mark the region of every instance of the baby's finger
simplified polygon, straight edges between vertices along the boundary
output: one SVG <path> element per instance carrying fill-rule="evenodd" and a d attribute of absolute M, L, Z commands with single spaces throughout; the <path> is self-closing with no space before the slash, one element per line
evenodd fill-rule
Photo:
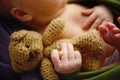
<path fill-rule="evenodd" d="M 102 23 L 103 19 L 100 17 L 101 18 L 98 17 L 91 27 L 90 29 L 98 29 L 98 26 Z"/>
<path fill-rule="evenodd" d="M 53 50 L 51 56 L 52 61 L 54 65 L 55 67 L 56 65 L 56 67 L 60 65 L 60 61 L 59 54 L 58 50 Z"/>
<path fill-rule="evenodd" d="M 112 31 L 110 30 L 113 30 L 113 28 L 116 28 L 116 25 L 112 24 L 114 23 L 108 22 L 107 21 L 106 26 L 108 29 L 108 30 Z"/>
<path fill-rule="evenodd" d="M 74 49 L 72 44 L 68 44 L 67 46 L 68 52 L 68 60 L 73 60 L 75 56 L 74 57 L 75 53 L 74 55 Z"/>
<path fill-rule="evenodd" d="M 120 34 L 120 29 L 118 27 L 117 29 L 117 25 L 115 29 L 114 27 L 112 31 L 114 34 Z"/>
<path fill-rule="evenodd" d="M 120 34 L 115 34 L 115 39 L 118 40 L 119 44 L 120 42 Z"/>
<path fill-rule="evenodd" d="M 93 13 L 93 14 L 89 16 L 87 20 L 83 23 L 83 29 L 89 29 L 92 24 L 93 24 L 97 17 L 97 15 Z"/>
<path fill-rule="evenodd" d="M 106 20 L 106 18 L 103 22 L 102 20 L 102 24 L 100 24 L 106 26 L 106 23 L 109 22 L 113 23 L 113 20 L 111 19 Z"/>
<path fill-rule="evenodd" d="M 106 27 L 102 25 L 101 24 L 98 28 L 98 30 L 99 30 L 101 35 L 104 36 L 108 31 Z"/>
<path fill-rule="evenodd" d="M 86 9 L 88 10 L 84 10 L 80 13 L 82 13 L 82 15 L 87 16 L 91 15 L 94 11 L 94 9 Z"/>
<path fill-rule="evenodd" d="M 78 65 L 81 65 L 82 63 L 82 59 L 81 55 L 79 51 L 75 51 L 75 58 L 78 63 Z"/>
<path fill-rule="evenodd" d="M 61 60 L 65 60 L 64 61 L 68 60 L 68 56 L 67 45 L 66 43 L 63 43 L 61 44 L 62 48 L 63 55 L 61 59 Z"/>

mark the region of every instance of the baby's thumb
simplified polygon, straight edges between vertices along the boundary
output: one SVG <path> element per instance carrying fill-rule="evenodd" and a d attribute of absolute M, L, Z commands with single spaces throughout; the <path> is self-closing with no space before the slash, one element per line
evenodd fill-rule
<path fill-rule="evenodd" d="M 85 9 L 87 10 L 83 10 L 82 13 L 81 11 L 82 15 L 87 16 L 91 15 L 93 13 L 94 9 Z"/>

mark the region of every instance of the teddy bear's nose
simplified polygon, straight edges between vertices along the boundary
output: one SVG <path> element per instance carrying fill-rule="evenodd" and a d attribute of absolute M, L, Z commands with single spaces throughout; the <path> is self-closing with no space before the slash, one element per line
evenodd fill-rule
<path fill-rule="evenodd" d="M 30 51 L 29 53 L 29 57 L 28 62 L 32 61 L 35 57 L 36 58 L 38 53 L 35 51 Z"/>

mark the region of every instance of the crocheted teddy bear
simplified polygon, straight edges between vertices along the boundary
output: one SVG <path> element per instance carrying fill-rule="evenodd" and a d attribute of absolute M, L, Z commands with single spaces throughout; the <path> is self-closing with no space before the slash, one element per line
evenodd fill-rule
<path fill-rule="evenodd" d="M 69 43 L 73 44 L 73 45 L 75 49 L 76 50 L 80 51 L 82 55 L 82 70 L 87 71 L 93 71 L 99 69 L 100 69 L 101 65 L 101 63 L 98 58 L 99 56 L 104 54 L 104 50 L 105 46 L 104 47 L 103 41 L 101 37 L 99 32 L 96 30 L 95 29 L 91 30 L 88 31 L 82 34 L 77 35 L 70 39 L 64 39 L 56 40 L 55 42 L 55 39 L 64 29 L 65 24 L 63 20 L 59 19 L 56 19 L 52 21 L 48 26 L 48 29 L 47 27 L 42 37 L 44 45 L 44 54 L 45 56 L 50 58 L 51 53 L 53 49 L 61 50 L 61 43 Z"/>
<path fill-rule="evenodd" d="M 63 31 L 65 24 L 61 19 L 54 19 L 48 26 L 43 34 L 43 35 L 34 31 L 21 30 L 13 33 L 11 36 L 11 41 L 9 46 L 10 56 L 12 64 L 13 69 L 17 72 L 22 72 L 32 70 L 39 66 L 41 72 L 40 72 L 44 80 L 59 80 L 59 79 L 54 69 L 54 67 L 51 61 L 50 56 L 53 49 L 56 49 L 61 50 L 61 43 L 71 43 L 73 44 L 75 49 L 80 51 L 82 55 L 82 66 L 85 71 L 89 71 L 96 70 L 100 68 L 101 64 L 98 58 L 98 56 L 103 54 L 104 52 L 104 46 L 99 33 L 97 30 L 91 30 L 84 33 L 76 36 L 70 39 L 63 39 L 55 41 L 54 39 Z M 39 64 L 41 65 L 38 65 Z"/>

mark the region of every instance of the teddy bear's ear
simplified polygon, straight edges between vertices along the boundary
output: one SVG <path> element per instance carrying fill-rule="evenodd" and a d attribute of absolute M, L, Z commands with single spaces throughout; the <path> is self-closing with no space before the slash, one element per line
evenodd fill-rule
<path fill-rule="evenodd" d="M 27 30 L 22 30 L 18 31 L 14 31 L 16 32 L 12 33 L 11 38 L 13 40 L 19 40 L 25 36 L 28 32 Z"/>

